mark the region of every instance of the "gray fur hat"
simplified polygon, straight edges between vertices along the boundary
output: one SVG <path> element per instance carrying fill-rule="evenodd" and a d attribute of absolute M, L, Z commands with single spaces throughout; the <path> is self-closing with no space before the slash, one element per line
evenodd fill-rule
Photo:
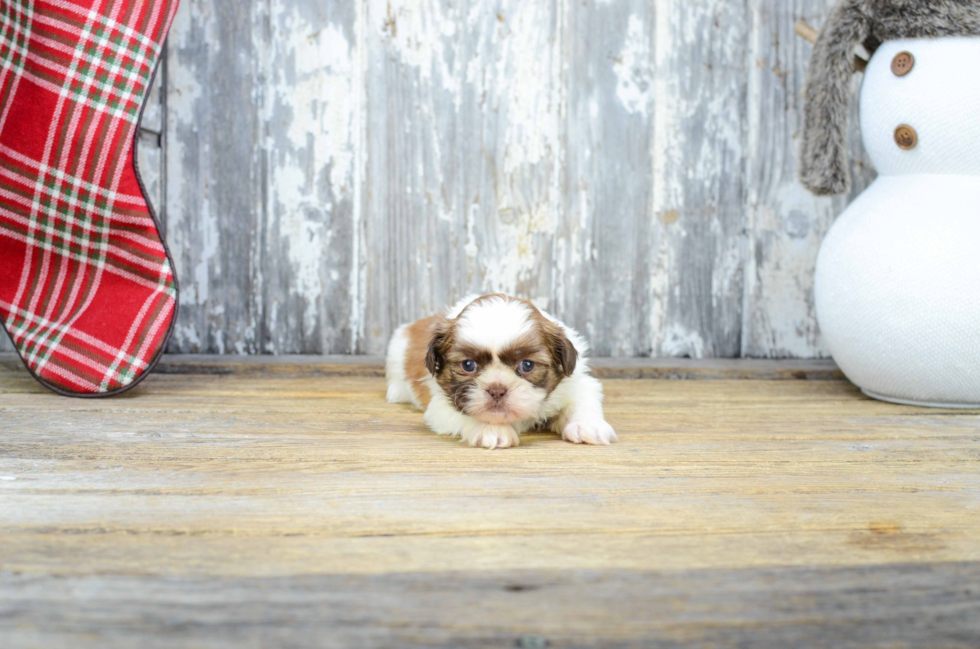
<path fill-rule="evenodd" d="M 884 41 L 893 39 L 969 35 L 980 35 L 980 0 L 842 0 L 832 11 L 820 32 L 811 55 L 806 82 L 802 144 L 800 150 L 799 178 L 805 187 L 817 195 L 847 193 L 851 187 L 846 148 L 847 122 L 850 98 L 850 78 L 854 71 L 854 48 L 861 43 L 871 54 Z"/>

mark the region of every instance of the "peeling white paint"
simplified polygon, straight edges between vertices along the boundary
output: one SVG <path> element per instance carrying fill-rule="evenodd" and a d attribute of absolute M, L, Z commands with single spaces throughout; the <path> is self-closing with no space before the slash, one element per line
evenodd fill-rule
<path fill-rule="evenodd" d="M 755 244 L 761 254 L 761 265 L 753 249 L 751 259 L 752 283 L 746 286 L 747 295 L 755 296 L 750 302 L 753 318 L 751 325 L 756 337 L 764 335 L 770 356 L 820 357 L 829 355 L 817 325 L 813 303 L 814 270 L 820 243 L 832 221 L 833 207 L 830 199 L 813 197 L 796 182 L 785 182 L 778 187 L 768 204 L 759 205 L 753 214 L 753 229 L 758 238 Z M 788 223 L 790 217 L 809 219 L 804 236 L 798 236 L 800 225 Z M 758 340 L 752 340 L 750 349 L 755 350 Z"/>
<path fill-rule="evenodd" d="M 628 113 L 639 113 L 646 116 L 651 102 L 651 93 L 653 86 L 653 73 L 651 68 L 649 36 L 647 27 L 640 16 L 634 14 L 629 16 L 623 47 L 615 61 L 614 69 L 618 82 L 616 90 L 617 96 Z"/>
<path fill-rule="evenodd" d="M 712 354 L 718 342 L 708 330 L 713 318 L 737 317 L 742 299 L 744 348 L 756 353 L 812 355 L 822 350 L 811 311 L 810 264 L 838 202 L 813 202 L 790 178 L 796 142 L 770 137 L 798 108 L 797 88 L 809 48 L 791 46 L 793 16 L 824 13 L 826 1 L 806 0 L 792 16 L 755 0 L 748 5 L 598 0 L 588 6 L 508 0 L 464 4 L 415 0 L 310 3 L 275 0 L 241 9 L 239 32 L 223 32 L 216 23 L 234 11 L 214 0 L 186 0 L 175 22 L 170 51 L 195 53 L 202 60 L 171 59 L 166 113 L 169 240 L 178 263 L 184 310 L 174 338 L 180 349 L 278 352 L 282 345 L 309 345 L 341 335 L 353 351 L 378 352 L 395 317 L 413 316 L 472 289 L 517 292 L 573 313 L 606 351 L 698 356 Z M 255 105 L 240 107 L 256 113 L 257 159 L 267 166 L 253 174 L 255 209 L 229 219 L 226 180 L 186 173 L 182 153 L 193 150 L 203 174 L 213 168 L 212 85 L 201 86 L 215 53 L 238 44 Z M 749 175 L 744 228 L 712 200 L 748 158 L 757 165 Z M 648 174 L 651 191 L 611 213 L 604 204 L 626 173 Z M 589 43 L 602 63 L 585 71 L 571 65 L 581 43 Z M 616 137 L 634 131 L 649 139 L 646 160 Z M 777 57 L 792 57 L 788 79 L 772 76 Z M 771 63 L 746 75 L 740 66 L 757 54 Z M 330 322 L 331 304 L 349 310 L 347 322 Z M 250 229 L 248 238 L 224 230 L 231 224 Z M 342 263 L 330 260 L 333 253 L 354 246 Z M 612 241 L 608 227 L 632 220 L 614 233 L 624 241 Z M 609 261 L 619 253 L 643 266 Z M 784 49 L 771 51 L 777 31 Z M 324 329 L 349 326 L 349 335 Z M 575 88 L 571 115 L 568 88 Z M 765 249 L 756 265 L 756 244 Z"/>
<path fill-rule="evenodd" d="M 671 323 L 664 332 L 661 352 L 663 356 L 676 357 L 704 358 L 706 344 L 698 332 L 688 330 L 676 323 Z"/>
<path fill-rule="evenodd" d="M 655 59 L 654 96 L 659 99 L 654 103 L 654 122 L 652 147 L 653 169 L 652 218 L 655 231 L 659 230 L 656 215 L 666 212 L 669 206 L 676 205 L 677 197 L 668 194 L 667 170 L 672 156 L 672 134 L 677 131 L 673 113 L 670 109 L 671 103 L 662 98 L 677 96 L 671 87 L 668 65 L 672 44 L 669 19 L 670 0 L 656 0 L 654 4 L 655 21 L 654 54 Z M 656 354 L 662 353 L 661 343 L 668 319 L 668 304 L 670 285 L 671 249 L 667 237 L 662 232 L 655 242 L 656 250 L 652 251 L 649 287 L 649 329 L 653 337 L 649 344 Z"/>
<path fill-rule="evenodd" d="M 352 48 L 342 30 L 334 24 L 319 27 L 304 20 L 297 9 L 289 3 L 275 3 L 272 12 L 277 29 L 273 37 L 273 60 L 279 63 L 270 72 L 270 81 L 265 108 L 265 119 L 282 140 L 274 140 L 274 149 L 270 151 L 270 208 L 276 216 L 279 234 L 288 245 L 289 260 L 293 270 L 291 291 L 306 302 L 302 326 L 307 335 L 314 330 L 320 315 L 320 307 L 325 288 L 321 271 L 334 243 L 325 223 L 338 200 L 352 194 L 354 100 L 352 82 L 354 78 Z M 324 197 L 318 184 L 325 173 L 329 182 L 328 195 Z"/>
<path fill-rule="evenodd" d="M 477 260 L 479 256 L 479 248 L 476 239 L 475 225 L 477 220 L 480 216 L 480 205 L 474 201 L 469 207 L 466 222 L 466 242 L 464 246 L 464 253 L 472 260 Z"/>
<path fill-rule="evenodd" d="M 354 151 L 353 207 L 351 217 L 352 246 L 349 291 L 350 317 L 350 334 L 347 353 L 358 353 L 365 338 L 365 315 L 366 309 L 365 290 L 367 278 L 366 265 L 362 263 L 362 247 L 365 243 L 362 230 L 364 219 L 364 191 L 366 187 L 367 125 L 367 99 L 365 89 L 368 72 L 368 8 L 366 2 L 358 2 L 354 21 L 355 47 L 353 61 L 354 74 L 352 92 L 354 103 L 353 129 Z"/>
<path fill-rule="evenodd" d="M 380 32 L 387 41 L 391 52 L 395 53 L 401 62 L 417 69 L 422 83 L 436 83 L 454 93 L 459 93 L 458 80 L 448 66 L 445 46 L 455 38 L 457 26 L 454 19 L 442 19 L 443 13 L 432 10 L 429 4 L 423 0 L 369 0 L 369 12 L 375 21 L 372 28 Z"/>
<path fill-rule="evenodd" d="M 496 247 L 503 251 L 498 257 L 485 260 L 486 268 L 486 286 L 489 291 L 513 294 L 519 294 L 518 286 L 529 278 L 531 273 L 538 269 L 538 238 L 549 239 L 553 235 L 556 221 L 548 203 L 542 203 L 531 207 L 529 211 L 513 212 L 504 206 L 501 210 L 501 224 L 497 227 L 501 238 Z"/>
<path fill-rule="evenodd" d="M 553 18 L 547 3 L 528 3 L 520 11 L 512 12 L 508 21 L 511 32 L 500 44 L 504 55 L 497 59 L 497 79 L 506 83 L 506 93 L 502 88 L 497 91 L 499 99 L 506 102 L 505 129 L 504 172 L 512 175 L 524 171 L 525 166 L 550 161 L 558 146 L 558 131 L 556 87 L 549 83 L 553 52 L 540 50 L 537 46 L 542 40 L 533 36 Z"/>
<path fill-rule="evenodd" d="M 792 21 L 771 10 L 765 2 L 753 1 L 748 73 L 747 100 L 749 105 L 745 157 L 750 182 L 747 193 L 748 231 L 745 252 L 742 353 L 770 357 L 823 357 L 829 354 L 820 334 L 813 303 L 813 276 L 816 257 L 825 232 L 846 203 L 845 199 L 814 198 L 795 179 L 798 137 L 802 115 L 802 87 L 811 48 L 797 45 L 800 41 L 794 37 Z M 801 16 L 824 14 L 830 5 L 823 0 L 806 0 L 795 13 Z M 863 156 L 854 115 L 848 139 L 855 160 Z M 870 168 L 854 169 L 855 193 L 874 176 Z M 851 91 L 856 98 L 862 75 L 854 74 Z"/>
<path fill-rule="evenodd" d="M 192 325 L 185 325 L 179 323 L 175 325 L 173 335 L 178 341 L 182 341 L 182 345 L 186 348 L 197 351 L 204 349 L 196 326 Z"/>
<path fill-rule="evenodd" d="M 211 266 L 220 274 L 220 266 L 219 247 L 221 240 L 221 236 L 217 219 L 210 209 L 211 202 L 209 197 L 205 197 L 199 205 L 198 219 L 200 237 L 196 243 L 195 247 L 199 255 L 198 259 L 193 269 L 193 281 L 189 290 L 181 291 L 181 304 L 207 305 L 210 296 Z"/>
<path fill-rule="evenodd" d="M 173 339 L 180 348 L 192 351 L 209 351 L 210 343 L 196 325 L 187 319 L 187 313 L 204 312 L 213 305 L 212 286 L 219 286 L 223 276 L 220 252 L 222 236 L 217 216 L 212 209 L 212 186 L 202 182 L 199 173 L 189 173 L 184 166 L 187 161 L 205 169 L 214 153 L 209 141 L 192 148 L 182 145 L 198 137 L 205 91 L 201 80 L 194 73 L 203 62 L 190 53 L 200 52 L 201 31 L 205 33 L 206 53 L 210 58 L 221 51 L 220 41 L 215 36 L 213 15 L 209 2 L 192 1 L 184 4 L 176 14 L 170 35 L 165 120 L 166 146 L 166 203 L 161 211 L 166 216 L 169 247 L 175 260 L 180 289 L 179 300 L 183 316 L 175 325 Z"/>

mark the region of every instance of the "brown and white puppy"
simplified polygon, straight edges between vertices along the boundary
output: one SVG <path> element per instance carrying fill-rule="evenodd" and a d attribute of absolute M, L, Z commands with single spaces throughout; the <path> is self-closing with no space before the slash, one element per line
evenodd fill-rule
<path fill-rule="evenodd" d="M 519 445 L 519 434 L 532 429 L 550 429 L 573 443 L 608 444 L 617 440 L 614 430 L 604 419 L 602 386 L 590 373 L 584 354 L 588 351 L 585 342 L 576 332 L 524 300 L 498 294 L 468 297 L 446 311 L 398 328 L 392 336 L 386 360 L 387 401 L 397 403 L 409 403 L 425 411 L 424 422 L 438 434 L 460 437 L 472 446 L 503 448 Z"/>

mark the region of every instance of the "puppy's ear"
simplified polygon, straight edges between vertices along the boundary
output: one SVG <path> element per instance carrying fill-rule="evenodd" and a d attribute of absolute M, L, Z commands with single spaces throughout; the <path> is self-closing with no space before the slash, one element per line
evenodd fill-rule
<path fill-rule="evenodd" d="M 440 323 L 435 326 L 427 348 L 425 359 L 425 365 L 427 370 L 435 377 L 445 366 L 445 352 L 448 341 L 448 326 L 444 323 Z"/>
<path fill-rule="evenodd" d="M 574 346 L 565 335 L 559 326 L 555 326 L 552 333 L 549 336 L 549 341 L 555 365 L 563 372 L 565 376 L 572 376 L 577 362 L 578 353 Z"/>

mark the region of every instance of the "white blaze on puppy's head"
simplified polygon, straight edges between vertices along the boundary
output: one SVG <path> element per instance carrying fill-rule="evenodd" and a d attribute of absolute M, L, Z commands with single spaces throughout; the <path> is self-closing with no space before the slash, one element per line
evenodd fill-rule
<path fill-rule="evenodd" d="M 465 307 L 456 320 L 456 333 L 460 341 L 479 346 L 498 353 L 531 330 L 533 325 L 531 319 L 534 313 L 529 305 L 519 301 L 496 295 L 479 298 Z"/>
<path fill-rule="evenodd" d="M 457 410 L 484 422 L 494 424 L 507 424 L 538 417 L 545 400 L 565 376 L 570 376 L 574 370 L 577 352 L 560 327 L 545 317 L 529 302 L 499 295 L 489 295 L 475 300 L 450 317 L 434 334 L 428 348 L 426 366 Z"/>

